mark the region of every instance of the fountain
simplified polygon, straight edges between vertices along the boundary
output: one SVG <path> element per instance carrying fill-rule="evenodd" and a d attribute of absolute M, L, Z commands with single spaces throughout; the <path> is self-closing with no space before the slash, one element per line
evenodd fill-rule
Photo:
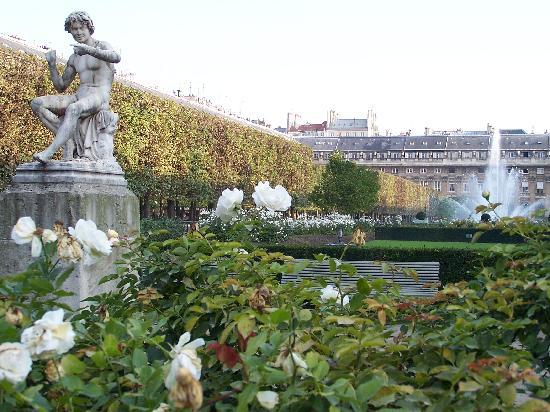
<path fill-rule="evenodd" d="M 466 185 L 465 196 L 459 201 L 454 202 L 454 217 L 458 219 L 472 219 L 479 220 L 475 213 L 476 205 L 487 204 L 487 201 L 483 198 L 482 193 L 486 191 L 490 193 L 490 201 L 493 203 L 502 203 L 496 210 L 498 216 L 523 216 L 528 217 L 537 209 L 543 206 L 544 201 L 540 201 L 530 204 L 523 204 L 520 202 L 521 184 L 521 177 L 519 171 L 514 167 L 508 172 L 505 159 L 501 159 L 501 138 L 499 130 L 495 128 L 491 141 L 489 162 L 485 170 L 485 179 L 481 184 L 475 175 L 469 175 Z M 491 212 L 491 217 L 494 218 L 495 214 Z"/>

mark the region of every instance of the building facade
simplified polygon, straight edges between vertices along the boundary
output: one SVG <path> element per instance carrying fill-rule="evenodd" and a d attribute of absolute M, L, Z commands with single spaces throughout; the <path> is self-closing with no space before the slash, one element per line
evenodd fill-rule
<path fill-rule="evenodd" d="M 451 197 L 459 197 L 467 192 L 467 179 L 474 174 L 479 182 L 483 182 L 486 167 L 489 160 L 493 132 L 489 126 L 487 131 L 466 131 L 440 132 L 419 136 L 374 137 L 348 137 L 305 136 L 295 138 L 295 140 L 310 147 L 313 151 L 314 163 L 325 164 L 334 150 L 342 152 L 345 158 L 366 167 L 398 175 Z M 520 199 L 521 203 L 532 203 L 543 198 L 548 209 L 550 205 L 550 134 L 528 134 L 519 128 L 518 130 L 500 130 L 501 140 L 500 154 L 509 169 L 516 167 L 521 175 Z"/>

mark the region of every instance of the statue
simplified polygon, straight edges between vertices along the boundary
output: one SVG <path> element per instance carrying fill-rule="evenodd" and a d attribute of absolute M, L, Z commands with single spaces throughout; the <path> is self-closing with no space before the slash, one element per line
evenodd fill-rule
<path fill-rule="evenodd" d="M 120 55 L 106 42 L 93 39 L 94 25 L 89 15 L 85 12 L 72 12 L 65 21 L 65 30 L 70 33 L 78 44 L 73 45 L 75 53 L 71 55 L 61 76 L 57 72 L 55 50 L 48 51 L 45 56 L 48 63 L 52 82 L 56 90 L 61 93 L 71 84 L 77 73 L 80 79 L 80 85 L 76 93 L 69 95 L 51 95 L 38 97 L 32 100 L 31 108 L 45 126 L 55 134 L 53 142 L 43 151 L 33 155 L 33 160 L 46 164 L 60 147 L 64 147 L 64 160 L 71 160 L 77 158 L 92 161 L 116 162 L 113 156 L 113 137 L 118 120 L 118 115 L 110 111 L 109 105 L 110 91 L 114 78 L 114 63 L 120 62 Z"/>

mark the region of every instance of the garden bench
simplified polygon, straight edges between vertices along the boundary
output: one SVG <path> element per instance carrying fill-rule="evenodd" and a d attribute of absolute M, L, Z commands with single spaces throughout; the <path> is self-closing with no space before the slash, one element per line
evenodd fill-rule
<path fill-rule="evenodd" d="M 404 275 L 402 271 L 398 270 L 393 276 L 391 272 L 383 272 L 381 262 L 367 261 L 343 261 L 356 267 L 357 271 L 357 275 L 351 276 L 345 273 L 342 276 L 342 286 L 345 288 L 354 288 L 359 277 L 372 278 L 382 278 L 386 280 L 391 280 L 400 285 L 402 295 L 410 296 L 429 297 L 435 295 L 437 288 L 424 286 L 430 284 L 439 283 L 439 262 L 386 262 L 389 264 L 401 268 L 415 269 L 418 277 L 418 282 L 409 276 Z M 282 275 L 281 283 L 294 282 L 307 279 L 314 279 L 318 277 L 330 277 L 333 279 L 339 274 L 335 272 L 330 272 L 328 261 L 319 262 L 311 261 L 311 265 L 297 273 Z M 305 261 L 302 259 L 296 259 L 296 261 Z"/>

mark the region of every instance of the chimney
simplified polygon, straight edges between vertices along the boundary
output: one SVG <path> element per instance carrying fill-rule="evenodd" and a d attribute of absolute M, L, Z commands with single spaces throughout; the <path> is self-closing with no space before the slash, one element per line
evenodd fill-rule
<path fill-rule="evenodd" d="M 429 127 L 425 127 L 425 134 L 423 135 L 428 136 L 430 133 L 430 129 Z"/>

